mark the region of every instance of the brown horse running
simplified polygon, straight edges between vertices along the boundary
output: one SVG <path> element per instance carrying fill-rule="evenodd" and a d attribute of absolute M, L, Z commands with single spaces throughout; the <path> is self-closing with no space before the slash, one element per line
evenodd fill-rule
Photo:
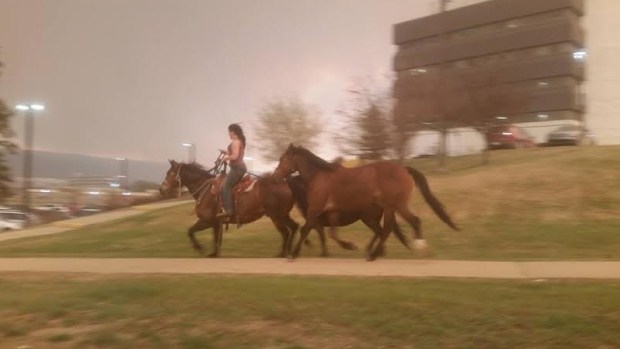
<path fill-rule="evenodd" d="M 217 176 L 197 163 L 180 163 L 170 160 L 170 167 L 160 187 L 160 194 L 169 195 L 176 192 L 180 195 L 181 187 L 186 187 L 196 201 L 195 211 L 198 221 L 188 229 L 188 235 L 194 249 L 204 255 L 205 253 L 202 247 L 195 237 L 195 233 L 204 229 L 213 228 L 213 250 L 207 257 L 219 257 L 222 240 L 222 223 L 216 216 L 218 206 L 217 191 L 212 189 Z M 238 194 L 233 220 L 235 223 L 244 224 L 255 221 L 265 215 L 269 217 L 282 236 L 282 245 L 281 250 L 277 256 L 284 257 L 288 255 L 294 235 L 299 227 L 289 214 L 294 205 L 294 199 L 290 190 L 286 183 L 274 184 L 273 179 L 259 178 L 250 191 Z"/>
<path fill-rule="evenodd" d="M 375 243 L 381 237 L 382 229 L 380 222 L 383 215 L 383 211 L 381 207 L 377 205 L 373 205 L 364 211 L 344 211 L 339 213 L 336 225 L 341 227 L 349 225 L 361 220 L 366 226 L 372 230 L 374 234 L 372 238 L 365 248 L 366 252 L 370 253 Z M 300 176 L 290 176 L 287 181 L 295 199 L 298 208 L 302 215 L 307 218 L 308 205 L 307 196 L 307 190 Z M 322 213 L 318 218 L 318 225 L 316 228 L 320 238 L 322 251 L 322 256 L 328 256 L 328 254 L 323 227 L 330 225 L 326 213 Z M 358 248 L 350 242 L 341 239 L 336 235 L 331 235 L 331 238 L 335 240 L 341 248 L 352 250 Z M 409 243 L 403 234 L 398 224 L 394 224 L 394 233 L 399 240 L 405 247 L 410 248 Z M 330 234 L 335 234 L 335 230 L 330 230 Z M 381 256 L 385 251 L 381 251 Z"/>
<path fill-rule="evenodd" d="M 282 156 L 273 176 L 274 180 L 278 181 L 297 171 L 308 189 L 308 205 L 307 221 L 301 230 L 301 237 L 292 254 L 293 259 L 298 256 L 303 242 L 307 237 L 309 230 L 319 225 L 317 217 L 326 212 L 332 230 L 335 230 L 339 211 L 363 211 L 376 204 L 383 208 L 383 231 L 376 247 L 368 256 L 368 260 L 375 260 L 380 253 L 387 238 L 395 223 L 395 213 L 397 213 L 413 227 L 417 245 L 425 245 L 420 225 L 420 219 L 409 210 L 409 200 L 415 182 L 425 200 L 442 221 L 455 230 L 459 229 L 451 220 L 440 201 L 433 195 L 423 174 L 410 167 L 405 167 L 394 162 L 382 161 L 353 168 L 347 168 L 325 161 L 303 147 L 298 147 L 291 144 Z"/>

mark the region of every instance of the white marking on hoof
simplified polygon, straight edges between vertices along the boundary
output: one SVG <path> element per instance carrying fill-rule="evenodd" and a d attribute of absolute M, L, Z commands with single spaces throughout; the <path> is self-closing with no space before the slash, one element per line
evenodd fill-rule
<path fill-rule="evenodd" d="M 414 245 L 415 249 L 422 250 L 427 249 L 428 247 L 428 246 L 425 239 L 415 239 L 414 241 Z"/>

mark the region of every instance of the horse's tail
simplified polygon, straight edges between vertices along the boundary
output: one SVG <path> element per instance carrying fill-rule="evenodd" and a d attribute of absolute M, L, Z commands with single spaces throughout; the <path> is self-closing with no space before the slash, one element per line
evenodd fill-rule
<path fill-rule="evenodd" d="M 452 221 L 448 214 L 445 210 L 443 204 L 435 197 L 431 191 L 425 176 L 422 173 L 411 167 L 406 167 L 408 171 L 413 178 L 416 184 L 423 196 L 425 200 L 439 218 L 450 227 L 455 230 L 460 230 Z"/>
<path fill-rule="evenodd" d="M 301 214 L 306 218 L 309 205 L 307 198 L 307 191 L 304 184 L 302 180 L 299 176 L 290 176 L 287 181 L 293 195 L 293 197 Z"/>

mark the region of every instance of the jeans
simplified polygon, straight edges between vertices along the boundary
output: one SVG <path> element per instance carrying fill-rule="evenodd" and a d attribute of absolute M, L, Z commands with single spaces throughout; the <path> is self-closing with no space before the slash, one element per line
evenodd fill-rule
<path fill-rule="evenodd" d="M 245 167 L 234 167 L 230 166 L 230 172 L 226 176 L 222 190 L 223 206 L 226 213 L 231 214 L 233 209 L 232 194 L 232 190 L 235 185 L 242 179 L 246 171 Z"/>

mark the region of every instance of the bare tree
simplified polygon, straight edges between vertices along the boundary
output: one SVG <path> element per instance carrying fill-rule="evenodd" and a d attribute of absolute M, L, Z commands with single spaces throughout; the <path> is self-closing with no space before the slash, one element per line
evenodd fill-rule
<path fill-rule="evenodd" d="M 0 201 L 4 200 L 11 194 L 9 184 L 12 180 L 11 173 L 6 161 L 6 156 L 10 153 L 14 153 L 18 147 L 9 139 L 13 136 L 13 132 L 10 126 L 10 119 L 13 114 L 12 110 L 0 99 Z M 0 61 L 0 69 L 2 68 L 2 64 Z"/>
<path fill-rule="evenodd" d="M 295 98 L 282 99 L 278 98 L 269 102 L 258 112 L 254 127 L 259 150 L 265 159 L 271 161 L 277 161 L 291 142 L 312 149 L 316 147 L 320 136 L 324 129 L 324 127 L 318 116 L 318 112 L 312 107 Z"/>
<path fill-rule="evenodd" d="M 343 153 L 355 156 L 363 160 L 378 160 L 388 156 L 391 148 L 391 129 L 390 118 L 392 106 L 390 93 L 370 78 L 354 80 L 353 86 L 349 91 L 349 99 L 345 107 L 338 111 L 344 117 L 343 124 L 332 136 Z"/>
<path fill-rule="evenodd" d="M 405 101 L 398 104 L 396 108 L 395 119 L 400 127 L 404 127 L 409 132 L 424 130 L 432 130 L 439 133 L 440 139 L 438 150 L 438 157 L 440 169 L 444 167 L 447 150 L 447 136 L 451 128 L 458 127 L 466 123 L 467 114 L 463 112 L 468 100 L 464 94 L 464 89 L 460 80 L 438 72 L 428 72 L 415 77 L 409 85 L 410 90 Z"/>
<path fill-rule="evenodd" d="M 464 94 L 467 98 L 467 104 L 462 111 L 465 113 L 465 126 L 470 126 L 479 132 L 485 143 L 485 147 L 482 151 L 482 160 L 483 164 L 489 163 L 489 140 L 488 135 L 490 128 L 499 124 L 501 117 L 514 112 L 526 101 L 523 91 L 508 83 L 502 81 L 501 70 L 497 67 L 484 67 L 477 70 L 475 75 L 464 78 Z"/>

